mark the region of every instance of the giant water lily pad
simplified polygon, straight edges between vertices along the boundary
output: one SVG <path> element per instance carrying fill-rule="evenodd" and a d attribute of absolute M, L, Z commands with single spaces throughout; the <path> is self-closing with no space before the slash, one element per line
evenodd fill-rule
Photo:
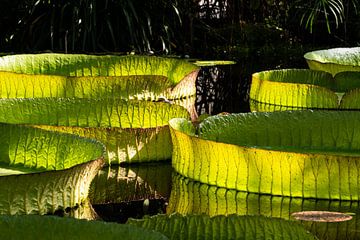
<path fill-rule="evenodd" d="M 252 74 L 252 82 L 250 92 L 250 106 L 252 111 L 279 111 L 288 110 L 311 109 L 360 109 L 358 92 L 360 91 L 360 72 L 342 72 L 333 77 L 328 73 L 318 71 L 303 69 L 284 69 L 280 70 L 273 70 L 260 72 Z"/>
<path fill-rule="evenodd" d="M 293 214 L 296 213 L 305 215 L 308 211 L 316 211 L 317 215 L 311 215 L 314 217 L 320 218 L 334 221 L 321 223 L 312 221 L 302 222 L 303 226 L 321 239 L 356 239 L 360 237 L 360 233 L 357 231 L 360 221 L 358 214 L 360 214 L 359 206 L 359 202 L 343 201 L 333 201 L 325 200 L 284 197 L 251 193 L 218 187 L 198 182 L 174 173 L 173 178 L 171 195 L 167 209 L 167 214 L 178 213 L 185 215 L 192 214 L 205 214 L 210 216 L 238 214 L 239 215 L 261 215 L 271 217 L 287 219 L 295 219 Z M 339 219 L 329 219 L 329 217 L 340 215 L 335 212 L 341 212 L 340 220 L 348 219 L 352 217 L 352 221 L 338 222 Z"/>
<path fill-rule="evenodd" d="M 106 145 L 108 163 L 132 162 L 136 162 L 167 160 L 171 158 L 172 148 L 171 139 L 168 127 L 168 121 L 175 117 L 189 117 L 187 110 L 180 106 L 167 103 L 133 100 L 128 100 L 113 98 L 88 99 L 66 98 L 35 98 L 31 99 L 0 99 L 0 122 L 5 122 L 15 124 L 26 124 L 45 129 L 76 134 L 85 137 L 98 139 Z"/>
<path fill-rule="evenodd" d="M 302 111 L 293 112 L 283 112 L 236 114 L 210 117 L 201 122 L 197 130 L 189 121 L 182 119 L 174 119 L 170 120 L 172 138 L 174 143 L 173 166 L 177 172 L 192 179 L 212 185 L 249 192 L 276 195 L 308 198 L 354 200 L 360 200 L 360 190 L 358 186 L 360 157 L 360 112 Z"/>
<path fill-rule="evenodd" d="M 0 239 L 27 239 L 31 240 L 44 239 L 62 240 L 65 239 L 91 240 L 106 239 L 119 239 L 140 240 L 144 239 L 155 240 L 169 239 L 162 234 L 157 232 L 134 226 L 109 223 L 98 221 L 93 221 L 79 220 L 68 218 L 64 218 L 49 216 L 36 216 L 31 215 L 27 216 L 0 216 Z"/>
<path fill-rule="evenodd" d="M 0 94 L 3 111 L 10 108 L 12 112 L 14 107 L 7 104 L 24 105 L 26 113 L 20 111 L 22 116 L 26 115 L 31 121 L 24 120 L 5 119 L 4 122 L 43 125 L 50 125 L 41 127 L 54 130 L 75 133 L 83 136 L 97 139 L 106 143 L 108 163 L 156 161 L 171 159 L 171 142 L 167 122 L 171 117 L 196 116 L 195 105 L 195 81 L 199 68 L 195 65 L 180 59 L 145 56 L 117 56 L 109 55 L 103 56 L 72 54 L 26 54 L 5 56 L 0 58 Z M 69 98 L 62 101 L 62 105 L 66 105 L 65 109 L 59 110 L 55 103 L 49 105 L 46 101 L 37 98 Z M 95 103 L 97 99 L 107 101 L 119 101 L 116 103 Z M 183 109 L 179 105 L 187 109 L 189 114 Z M 66 101 L 74 103 L 69 105 Z M 107 107 L 99 106 L 103 104 Z M 91 116 L 87 117 L 88 112 Z"/>
<path fill-rule="evenodd" d="M 6 90 L 2 94 L 3 97 L 7 95 L 21 97 L 26 94 L 29 97 L 107 97 L 113 96 L 118 97 L 144 99 L 150 99 L 166 98 L 170 100 L 178 100 L 190 97 L 196 95 L 196 89 L 195 82 L 199 67 L 185 60 L 172 58 L 165 58 L 150 56 L 125 56 L 105 55 L 101 56 L 78 54 L 22 54 L 20 55 L 12 55 L 0 57 L 0 71 L 6 71 L 0 73 L 0 80 Z M 188 109 L 195 117 L 194 107 Z M 177 102 L 182 105 L 182 100 Z"/>
<path fill-rule="evenodd" d="M 98 142 L 92 140 L 80 138 L 72 135 L 58 133 L 22 126 L 5 124 L 0 123 L 0 152 L 1 156 L 0 161 L 0 214 L 42 214 L 51 213 L 68 208 L 73 208 L 84 203 L 88 195 L 89 187 L 92 180 L 103 164 L 103 158 L 104 150 L 103 145 Z"/>
<path fill-rule="evenodd" d="M 336 48 L 323 50 L 319 50 L 306 53 L 304 56 L 310 68 L 316 70 L 320 70 L 328 72 L 335 76 L 338 72 L 351 71 L 360 71 L 360 47 L 354 47 L 352 48 Z"/>
<path fill-rule="evenodd" d="M 270 218 L 259 216 L 241 216 L 235 215 L 210 217 L 205 215 L 187 215 L 183 216 L 179 214 L 173 214 L 171 215 L 158 215 L 151 217 L 146 217 L 143 219 L 129 219 L 128 224 L 144 227 L 144 228 L 160 232 L 171 239 L 225 239 L 304 239 L 315 239 L 315 237 L 304 229 L 300 224 L 282 219 Z"/>

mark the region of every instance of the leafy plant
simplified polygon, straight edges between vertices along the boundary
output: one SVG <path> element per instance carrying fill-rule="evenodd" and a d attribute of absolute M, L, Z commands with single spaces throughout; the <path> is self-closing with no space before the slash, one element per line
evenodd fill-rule
<path fill-rule="evenodd" d="M 72 133 L 100 140 L 106 144 L 109 162 L 118 163 L 125 161 L 148 161 L 165 160 L 171 158 L 171 141 L 168 128 L 168 120 L 174 117 L 189 117 L 188 111 L 179 105 L 185 106 L 194 114 L 195 79 L 199 68 L 195 65 L 183 60 L 177 59 L 142 56 L 101 56 L 54 54 L 40 54 L 36 55 L 13 55 L 0 58 L 0 80 L 3 86 L 0 91 L 1 97 L 6 98 L 1 101 L 2 107 L 0 111 L 7 111 L 15 113 L 2 121 L 6 122 L 39 125 L 43 128 L 59 131 Z M 16 108 L 24 114 L 15 114 Z M 169 104 L 170 101 L 177 104 Z M 25 97 L 28 99 L 18 100 Z"/>
<path fill-rule="evenodd" d="M 200 124 L 198 129 L 190 128 L 191 123 L 183 119 L 174 119 L 170 120 L 171 132 L 174 146 L 173 161 L 173 167 L 178 173 L 195 180 L 212 185 L 249 192 L 295 197 L 352 200 L 359 199 L 357 185 L 352 181 L 357 181 L 359 154 L 359 145 L 358 138 L 360 133 L 359 122 L 360 117 L 359 112 L 295 111 L 293 112 L 252 113 L 209 117 Z"/>
<path fill-rule="evenodd" d="M 104 162 L 103 157 L 104 150 L 101 144 L 92 140 L 80 138 L 72 135 L 61 134 L 23 126 L 4 124 L 0 124 L 1 140 L 0 196 L 0 214 L 41 214 L 52 213 L 69 208 L 73 208 L 84 203 L 87 197 L 90 184 L 97 172 L 102 166 Z"/>
<path fill-rule="evenodd" d="M 352 48 L 336 48 L 323 50 L 319 50 L 306 53 L 304 56 L 310 68 L 311 69 L 325 71 L 331 73 L 334 77 L 338 73 L 346 71 L 360 71 L 360 47 L 354 47 Z"/>
<path fill-rule="evenodd" d="M 341 72 L 332 77 L 331 74 L 320 71 L 301 69 L 283 69 L 281 70 L 272 70 L 255 73 L 252 76 L 252 81 L 250 91 L 250 106 L 252 111 L 275 111 L 307 109 L 360 109 L 358 102 L 360 85 L 358 80 L 360 72 Z M 326 64 L 326 68 L 339 69 L 336 64 L 320 63 Z M 356 67 L 345 65 L 341 67 L 356 70 Z"/>

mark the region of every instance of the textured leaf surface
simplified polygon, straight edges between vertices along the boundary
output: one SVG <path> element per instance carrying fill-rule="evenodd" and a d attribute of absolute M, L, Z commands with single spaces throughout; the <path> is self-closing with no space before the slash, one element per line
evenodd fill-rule
<path fill-rule="evenodd" d="M 53 213 L 60 209 L 71 208 L 81 204 L 87 197 L 90 184 L 97 172 L 103 164 L 103 145 L 92 140 L 80 138 L 75 136 L 62 134 L 21 126 L 4 124 L 0 124 L 0 155 L 1 166 L 0 189 L 0 214 L 38 214 Z"/>
<path fill-rule="evenodd" d="M 171 132 L 174 144 L 173 165 L 176 171 L 186 176 L 201 182 L 228 188 L 252 192 L 296 197 L 353 200 L 360 199 L 358 186 L 360 153 L 360 112 L 296 111 L 294 112 L 253 113 L 210 117 L 201 123 L 199 129 L 199 137 L 189 135 L 176 128 L 177 124 L 173 126 L 173 122 L 182 120 L 170 120 Z"/>
<path fill-rule="evenodd" d="M 252 102 L 252 111 L 262 111 L 268 109 L 262 109 L 262 105 L 274 106 L 274 110 L 285 110 L 309 108 L 318 109 L 330 108 L 330 109 L 338 107 L 338 96 L 330 89 L 335 89 L 335 82 L 331 75 L 323 72 L 300 69 L 287 69 L 283 70 L 275 70 L 259 72 L 252 75 L 252 80 L 250 92 L 250 99 Z"/>
<path fill-rule="evenodd" d="M 52 239 L 56 240 L 57 239 L 61 240 L 66 239 L 92 239 L 96 240 L 101 239 L 142 239 L 157 239 L 167 239 L 165 236 L 159 233 L 134 226 L 111 223 L 107 223 L 98 221 L 93 221 L 79 220 L 68 218 L 63 218 L 47 216 L 30 216 L 0 216 L 0 238 L 3 239 Z"/>
<path fill-rule="evenodd" d="M 89 196 L 92 204 L 121 203 L 122 202 L 134 201 L 147 199 L 168 198 L 170 195 L 170 189 L 169 182 L 171 182 L 171 175 L 172 169 L 170 163 L 150 164 L 130 166 L 125 168 L 120 166 L 116 166 L 106 167 L 99 171 L 97 175 L 92 182 L 90 189 Z"/>
<path fill-rule="evenodd" d="M 333 78 L 330 74 L 318 71 L 293 69 L 286 69 L 284 70 L 275 70 L 259 72 L 253 74 L 250 92 L 250 107 L 252 111 L 262 112 L 309 109 L 360 109 L 358 92 L 360 87 L 360 72 L 340 72 Z"/>
<path fill-rule="evenodd" d="M 112 98 L 108 99 L 76 99 L 36 98 L 34 99 L 0 99 L 0 122 L 35 125 L 36 127 L 50 130 L 75 134 L 85 137 L 97 139 L 105 144 L 107 151 L 107 158 L 110 163 L 155 161 L 162 160 L 167 160 L 171 158 L 172 148 L 171 139 L 168 126 L 168 121 L 175 117 L 182 117 L 189 118 L 189 114 L 186 109 L 180 106 L 167 103 L 144 101 L 116 99 Z"/>
<path fill-rule="evenodd" d="M 18 73 L 52 75 L 75 76 L 118 76 L 141 75 L 159 75 L 167 77 L 173 84 L 177 84 L 187 75 L 194 71 L 198 71 L 199 67 L 184 60 L 172 58 L 166 58 L 147 56 L 123 56 L 107 55 L 101 56 L 77 54 L 51 54 L 45 53 L 43 54 L 25 54 L 4 56 L 0 58 L 0 70 Z"/>
<path fill-rule="evenodd" d="M 109 128 L 113 127 L 128 128 L 150 128 L 168 125 L 168 121 L 175 117 L 189 117 L 188 112 L 183 108 L 179 106 L 166 103 L 145 101 L 114 99 L 79 99 L 63 98 L 65 99 L 49 98 L 44 99 L 38 98 L 33 99 L 0 99 L 0 122 L 20 124 L 32 124 L 41 125 L 62 126 L 85 127 L 102 127 Z"/>
<path fill-rule="evenodd" d="M 218 60 L 209 60 L 207 61 L 195 61 L 194 64 L 201 67 L 209 67 L 214 66 L 229 65 L 233 65 L 237 63 L 234 61 Z"/>
<path fill-rule="evenodd" d="M 159 215 L 145 218 L 140 220 L 134 219 L 129 219 L 128 224 L 135 225 L 160 232 L 171 239 L 249 239 L 247 240 L 256 239 L 314 239 L 316 238 L 309 233 L 300 225 L 294 222 L 286 221 L 282 219 L 269 218 L 258 216 L 241 216 L 235 215 L 210 217 L 205 215 L 190 215 L 184 216 L 177 214 L 171 215 Z"/>
<path fill-rule="evenodd" d="M 109 96 L 114 95 L 120 95 L 121 97 L 140 98 L 156 98 L 165 97 L 171 99 L 177 99 L 192 96 L 196 94 L 195 82 L 199 67 L 182 59 L 154 57 L 155 56 L 124 56 L 106 55 L 102 56 L 75 54 L 23 54 L 21 55 L 9 55 L 0 58 L 0 71 L 11 72 L 6 74 L 0 73 L 5 76 L 0 78 L 0 82 L 4 84 L 5 94 L 10 96 L 17 95 L 35 95 L 34 97 L 61 95 L 72 96 L 105 95 Z M 9 94 L 8 90 L 12 88 L 16 90 Z M 36 74 L 35 78 L 26 74 Z M 10 80 L 15 78 L 15 82 Z"/>
<path fill-rule="evenodd" d="M 314 51 L 306 53 L 304 56 L 310 68 L 310 69 L 319 70 L 325 71 L 335 75 L 340 72 L 349 71 L 360 71 L 360 47 L 355 47 L 353 48 L 335 48 L 331 49 Z"/>
<path fill-rule="evenodd" d="M 276 217 L 286 219 L 292 219 L 291 214 L 295 212 L 310 211 L 326 211 L 348 213 L 353 213 L 353 220 L 339 223 L 324 223 L 302 222 L 303 226 L 310 231 L 320 239 L 356 239 L 360 237 L 360 233 L 355 229 L 358 229 L 360 223 L 359 212 L 359 203 L 348 201 L 335 201 L 295 198 L 256 194 L 239 191 L 213 186 L 190 180 L 190 179 L 174 173 L 173 178 L 171 195 L 167 209 L 167 214 L 171 214 L 175 212 L 185 215 L 192 214 L 205 214 L 210 216 L 235 214 L 242 215 L 261 215 L 269 217 Z"/>

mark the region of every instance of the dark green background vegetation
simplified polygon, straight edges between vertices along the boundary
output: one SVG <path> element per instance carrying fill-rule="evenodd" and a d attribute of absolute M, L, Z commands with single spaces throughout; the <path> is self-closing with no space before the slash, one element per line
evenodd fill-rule
<path fill-rule="evenodd" d="M 228 58 L 260 52 L 273 52 L 279 49 L 298 49 L 311 44 L 312 48 L 327 46 L 355 46 L 360 44 L 360 24 L 359 5 L 358 0 L 203 0 L 58 0 L 2 0 L 0 11 L 0 40 L 1 52 L 36 52 L 43 51 L 87 53 L 99 52 L 142 53 L 168 54 L 195 57 L 224 57 Z"/>

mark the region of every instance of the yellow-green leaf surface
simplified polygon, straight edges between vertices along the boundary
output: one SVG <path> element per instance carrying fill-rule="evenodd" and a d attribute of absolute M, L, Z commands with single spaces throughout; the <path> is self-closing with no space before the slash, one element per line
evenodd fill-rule
<path fill-rule="evenodd" d="M 202 60 L 204 61 L 197 60 L 199 61 L 195 61 L 194 64 L 200 67 L 207 67 L 227 65 L 233 65 L 237 63 L 235 61 L 221 60 Z"/>
<path fill-rule="evenodd" d="M 283 112 L 236 114 L 209 117 L 201 123 L 198 130 L 199 136 L 195 136 L 196 130 L 189 128 L 189 121 L 182 119 L 174 119 L 170 121 L 172 138 L 174 146 L 173 159 L 173 166 L 178 173 L 201 182 L 226 188 L 257 193 L 308 198 L 354 200 L 360 200 L 360 186 L 357 184 L 360 178 L 359 170 L 360 158 L 360 112 L 302 111 L 293 112 Z"/>
<path fill-rule="evenodd" d="M 158 75 L 167 77 L 172 84 L 178 84 L 183 78 L 192 73 L 199 70 L 197 66 L 181 59 L 156 57 L 150 56 L 135 56 L 131 55 L 125 56 L 105 55 L 101 56 L 80 54 L 63 54 L 46 53 L 42 54 L 31 54 L 11 55 L 0 57 L 0 70 L 17 73 L 33 74 L 52 75 L 75 76 L 119 76 L 142 75 Z"/>
<path fill-rule="evenodd" d="M 170 99 L 177 99 L 192 96 L 196 94 L 195 82 L 199 67 L 182 59 L 154 57 L 155 56 L 124 56 L 106 55 L 102 56 L 78 54 L 55 54 L 33 54 L 11 55 L 0 57 L 0 72 L 0 81 L 4 86 L 2 92 L 3 95 L 16 96 L 51 97 L 89 97 L 96 96 L 107 97 L 114 96 L 128 98 L 147 99 L 164 97 Z"/>
<path fill-rule="evenodd" d="M 340 72 L 349 71 L 360 71 L 360 47 L 354 47 L 352 48 L 336 48 L 323 50 L 319 50 L 306 53 L 304 56 L 310 68 L 310 69 L 319 70 L 331 73 L 333 76 Z"/>
<path fill-rule="evenodd" d="M 287 221 L 282 219 L 262 217 L 263 216 L 241 216 L 235 215 L 210 217 L 205 215 L 189 215 L 183 216 L 179 214 L 173 214 L 171 215 L 158 215 L 151 217 L 146 217 L 143 219 L 129 219 L 127 223 L 128 224 L 139 226 L 148 229 L 157 231 L 162 233 L 170 239 L 192 239 L 196 240 L 209 239 L 223 240 L 232 239 L 245 239 L 249 240 L 256 239 L 316 239 L 313 235 L 308 232 L 299 224 L 292 221 Z"/>
<path fill-rule="evenodd" d="M 125 167 L 117 166 L 108 166 L 99 171 L 97 175 L 94 179 L 91 185 L 89 195 L 92 204 L 122 203 L 123 202 L 151 199 L 165 198 L 168 199 L 170 195 L 170 187 L 172 167 L 170 163 L 164 163 L 158 164 L 142 164 Z"/>
<path fill-rule="evenodd" d="M 0 99 L 0 122 L 34 125 L 39 128 L 63 132 L 71 133 L 90 138 L 94 138 L 104 143 L 107 149 L 107 157 L 109 163 L 154 161 L 163 160 L 167 160 L 171 158 L 172 148 L 171 139 L 168 127 L 168 121 L 175 117 L 182 117 L 189 118 L 189 114 L 187 110 L 180 106 L 167 103 L 109 98 L 110 99 L 77 99 L 35 98 L 33 99 Z"/>
<path fill-rule="evenodd" d="M 179 105 L 186 106 L 179 99 L 184 99 L 195 96 L 196 92 L 195 82 L 199 67 L 183 59 L 157 57 L 153 56 L 126 56 L 106 55 L 102 56 L 78 54 L 24 54 L 20 55 L 11 55 L 0 57 L 0 97 L 8 98 L 69 97 L 99 97 L 103 98 L 114 97 L 119 97 L 128 99 L 151 100 L 167 99 L 180 101 Z M 188 109 L 195 119 L 193 111 L 195 100 Z"/>
<path fill-rule="evenodd" d="M 23 126 L 4 124 L 0 124 L 0 155 L 0 214 L 43 214 L 50 213 L 67 208 L 72 208 L 83 203 L 87 197 L 90 184 L 97 172 L 103 164 L 103 158 L 104 150 L 103 145 L 98 142 L 91 140 L 77 137 L 72 135 L 56 133 Z"/>
<path fill-rule="evenodd" d="M 313 109 L 333 109 L 338 107 L 338 96 L 331 90 L 335 89 L 335 81 L 330 74 L 322 72 L 303 69 L 284 69 L 282 70 L 275 70 L 259 72 L 252 75 L 252 80 L 250 92 L 251 110 L 254 111 L 279 110 L 292 110 L 308 108 Z"/>
<path fill-rule="evenodd" d="M 199 68 L 195 65 L 181 59 L 153 57 L 147 56 L 105 56 L 62 54 L 36 54 L 32 55 L 13 55 L 0 57 L 0 98 L 0 112 L 6 112 L 1 121 L 13 123 L 59 126 L 55 127 L 41 126 L 45 128 L 73 133 L 77 132 L 82 136 L 94 138 L 104 141 L 107 146 L 109 162 L 118 163 L 125 161 L 130 162 L 137 162 L 171 159 L 171 141 L 168 129 L 168 120 L 174 117 L 190 117 L 186 110 L 176 105 L 184 106 L 188 110 L 192 117 L 196 116 L 195 105 L 195 80 Z M 46 98 L 82 98 L 77 100 L 71 99 L 64 99 L 52 100 Z M 167 105 L 168 99 L 172 104 Z"/>
<path fill-rule="evenodd" d="M 185 215 L 192 214 L 205 214 L 210 216 L 238 214 L 239 215 L 261 215 L 269 217 L 283 218 L 289 220 L 293 219 L 291 214 L 296 212 L 311 211 L 322 211 L 339 212 L 352 215 L 352 220 L 343 222 L 322 223 L 308 222 L 302 222 L 302 225 L 320 239 L 358 239 L 360 234 L 357 230 L 360 223 L 359 212 L 359 202 L 343 201 L 335 201 L 295 198 L 256 194 L 213 186 L 190 180 L 178 174 L 173 174 L 172 189 L 167 210 L 167 214 L 178 213 Z"/>
<path fill-rule="evenodd" d="M 156 240 L 169 239 L 160 233 L 135 226 L 113 223 L 109 223 L 98 221 L 90 221 L 56 217 L 50 216 L 35 216 L 31 215 L 27 216 L 8 216 L 0 216 L 0 239 L 22 239 L 33 240 L 44 239 L 61 240 L 65 239 L 90 240 L 108 239 L 111 240 L 119 239 L 138 240 L 148 239 L 151 240 Z"/>

